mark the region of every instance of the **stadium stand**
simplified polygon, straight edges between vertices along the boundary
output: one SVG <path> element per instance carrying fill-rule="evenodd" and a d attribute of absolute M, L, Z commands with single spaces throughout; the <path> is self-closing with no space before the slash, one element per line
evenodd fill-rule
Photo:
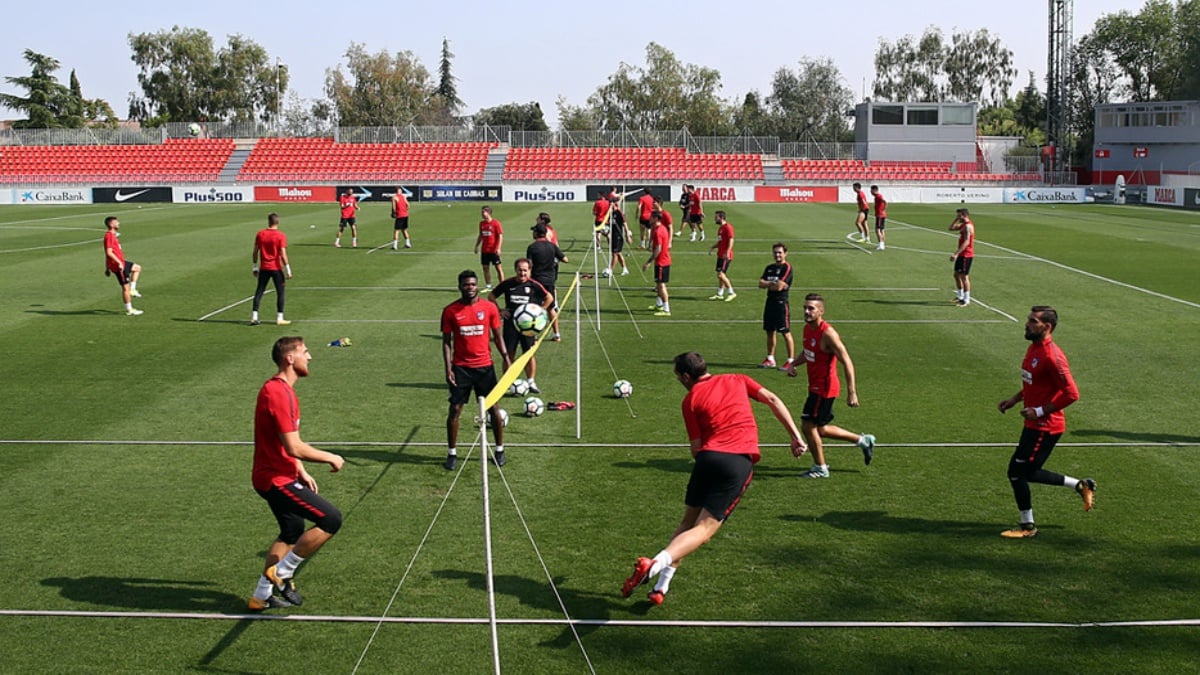
<path fill-rule="evenodd" d="M 979 165 L 971 162 L 875 161 L 868 163 L 861 160 L 849 160 L 785 159 L 781 162 L 785 179 L 789 181 L 829 181 L 843 183 L 854 182 L 905 183 L 944 182 L 995 183 L 1042 182 L 1038 173 L 994 173 L 977 170 Z"/>
<path fill-rule="evenodd" d="M 233 152 L 234 142 L 228 139 L 169 139 L 160 145 L 77 145 L 55 146 L 7 146 L 0 153 L 0 184 L 37 182 L 47 184 L 86 183 L 99 184 L 111 182 L 130 183 L 156 183 L 161 182 L 184 183 L 211 182 L 215 180 Z"/>
<path fill-rule="evenodd" d="M 370 181 L 384 182 L 479 181 L 483 179 L 489 151 L 499 144 L 483 142 L 405 143 L 337 143 L 331 138 L 262 138 L 255 146 L 237 176 L 238 182 L 295 182 Z"/>
<path fill-rule="evenodd" d="M 524 181 L 626 180 L 691 181 L 719 180 L 724 181 L 761 181 L 765 179 L 761 155 L 752 154 L 689 153 L 682 147 L 584 147 L 561 148 L 518 147 L 510 149 L 503 176 L 505 180 Z"/>

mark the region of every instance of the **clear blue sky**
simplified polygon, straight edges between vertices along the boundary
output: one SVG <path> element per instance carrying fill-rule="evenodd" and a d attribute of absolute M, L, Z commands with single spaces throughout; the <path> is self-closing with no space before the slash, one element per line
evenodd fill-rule
<path fill-rule="evenodd" d="M 738 101 L 753 89 L 767 95 L 773 73 L 781 67 L 795 68 L 801 58 L 832 58 L 857 101 L 870 92 L 874 54 L 881 38 L 891 42 L 907 34 L 918 36 L 929 26 L 939 26 L 947 37 L 956 30 L 974 31 L 985 28 L 1012 50 L 1019 73 L 1014 88 L 1024 87 L 1031 69 L 1043 88 L 1047 58 L 1047 0 L 1018 0 L 986 4 L 960 0 L 862 0 L 848 4 L 751 0 L 740 2 L 637 2 L 614 0 L 603 3 L 483 2 L 464 0 L 416 3 L 236 2 L 163 3 L 134 0 L 118 4 L 65 0 L 44 12 L 26 11 L 10 26 L 0 52 L 0 77 L 29 75 L 21 54 L 27 48 L 57 59 L 64 65 L 58 76 L 65 85 L 74 67 L 86 98 L 105 98 L 122 119 L 127 114 L 129 93 L 137 90 L 137 70 L 130 58 L 128 34 L 166 30 L 176 25 L 207 30 L 219 48 L 230 34 L 244 34 L 290 67 L 292 90 L 308 100 L 322 97 L 325 69 L 338 67 L 351 40 L 371 51 L 412 51 L 429 70 L 436 72 L 443 37 L 449 38 L 459 93 L 468 113 L 505 103 L 539 101 L 552 127 L 556 121 L 556 99 L 580 106 L 621 64 L 644 65 L 646 44 L 657 41 L 685 63 L 714 68 L 721 73 L 724 98 Z M 1075 0 L 1073 33 L 1078 37 L 1090 31 L 1098 17 L 1124 10 L 1138 12 L 1145 2 L 1129 0 Z M 18 118 L 18 114 L 0 107 L 0 119 Z M 25 94 L 3 82 L 0 92 Z"/>

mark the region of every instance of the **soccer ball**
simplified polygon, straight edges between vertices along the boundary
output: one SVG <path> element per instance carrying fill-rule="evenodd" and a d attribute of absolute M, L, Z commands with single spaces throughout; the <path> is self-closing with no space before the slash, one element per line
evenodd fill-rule
<path fill-rule="evenodd" d="M 539 305 L 532 303 L 527 303 L 516 308 L 513 314 L 514 324 L 519 332 L 527 336 L 534 336 L 544 330 L 549 322 L 549 318 L 545 310 Z"/>
<path fill-rule="evenodd" d="M 528 393 L 529 389 L 529 386 L 527 381 L 523 379 L 516 379 L 509 388 L 509 393 L 515 396 L 521 397 Z"/>
<path fill-rule="evenodd" d="M 188 127 L 188 133 L 193 137 L 199 137 L 202 131 L 201 126 L 197 123 L 191 123 Z"/>
<path fill-rule="evenodd" d="M 600 272 L 600 276 L 603 278 L 607 278 L 611 276 L 612 273 L 610 268 L 605 268 Z"/>
<path fill-rule="evenodd" d="M 527 397 L 524 402 L 524 412 L 527 417 L 537 417 L 543 414 L 545 410 L 545 404 L 539 397 Z"/>
<path fill-rule="evenodd" d="M 505 409 L 501 408 L 497 408 L 501 419 L 501 426 L 506 428 L 509 421 L 509 415 Z M 474 422 L 476 426 L 482 426 L 482 419 L 478 416 L 474 416 Z"/>
<path fill-rule="evenodd" d="M 615 382 L 613 386 L 613 393 L 616 398 L 627 398 L 631 396 L 633 389 L 633 385 L 628 381 L 623 379 Z"/>

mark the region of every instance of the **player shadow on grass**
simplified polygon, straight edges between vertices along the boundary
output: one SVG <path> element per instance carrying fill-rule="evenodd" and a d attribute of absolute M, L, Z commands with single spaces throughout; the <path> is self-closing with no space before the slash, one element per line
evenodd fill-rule
<path fill-rule="evenodd" d="M 46 316 L 106 316 L 125 315 L 127 312 L 107 309 L 97 309 L 75 310 L 68 311 L 64 310 L 38 309 L 27 309 L 26 313 L 38 314 Z"/>
<path fill-rule="evenodd" d="M 494 589 L 496 593 L 510 596 L 518 600 L 521 605 L 549 612 L 561 618 L 562 610 L 549 584 L 544 580 L 537 580 L 514 575 L 495 575 L 494 580 Z M 563 586 L 564 577 L 559 576 L 552 581 L 572 619 L 608 619 L 613 608 L 626 608 L 616 593 L 610 594 L 578 590 Z M 454 580 L 465 580 L 469 588 L 480 591 L 486 591 L 485 577 L 483 573 L 461 570 L 446 569 L 433 571 L 434 576 Z M 576 646 L 575 638 L 569 626 L 565 626 L 556 638 L 539 643 L 543 646 L 567 648 Z M 599 626 L 578 623 L 575 627 L 581 638 L 596 630 Z"/>
<path fill-rule="evenodd" d="M 897 516 L 890 515 L 883 511 L 830 511 L 814 518 L 802 515 L 785 515 L 780 518 L 788 522 L 807 523 L 815 521 L 838 529 L 857 532 L 866 531 L 894 534 L 925 534 L 937 536 L 961 536 L 995 538 L 1003 524 L 992 522 L 977 522 Z M 1061 529 L 1061 526 L 1051 525 L 1047 527 L 1039 525 L 1039 529 Z"/>
<path fill-rule="evenodd" d="M 638 469 L 649 468 L 676 473 L 690 473 L 692 469 L 693 463 L 689 457 L 679 457 L 681 458 L 663 459 L 650 459 L 643 462 L 629 461 L 615 462 L 612 466 L 622 469 Z"/>
<path fill-rule="evenodd" d="M 446 383 L 444 381 L 436 383 L 426 382 L 389 382 L 384 385 L 393 388 L 402 388 L 423 389 L 445 391 L 447 387 Z"/>
<path fill-rule="evenodd" d="M 1200 443 L 1200 437 L 1177 434 L 1170 434 L 1150 432 L 1142 432 L 1122 430 L 1088 429 L 1076 429 L 1071 431 L 1071 435 L 1086 437 L 1106 437 L 1135 442 L 1177 444 L 1187 445 Z"/>
<path fill-rule="evenodd" d="M 912 306 L 919 306 L 954 307 L 953 303 L 934 299 L 924 300 L 899 300 L 877 299 L 857 299 L 850 302 L 863 303 L 869 303 L 879 305 Z"/>
<path fill-rule="evenodd" d="M 57 577 L 42 579 L 42 585 L 61 588 L 60 595 L 66 599 L 99 605 L 145 610 L 160 610 L 226 612 L 245 603 L 238 595 L 212 589 L 212 582 L 131 577 L 127 578 L 98 576 L 88 576 L 79 578 Z"/>

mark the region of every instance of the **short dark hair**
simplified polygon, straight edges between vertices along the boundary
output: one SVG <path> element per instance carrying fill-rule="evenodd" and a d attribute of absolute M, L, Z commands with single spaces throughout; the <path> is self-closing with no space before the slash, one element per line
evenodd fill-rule
<path fill-rule="evenodd" d="M 708 373 L 706 363 L 702 356 L 696 352 L 685 352 L 676 356 L 674 360 L 674 371 L 679 374 L 689 376 L 693 379 L 698 379 Z"/>
<path fill-rule="evenodd" d="M 824 297 L 817 293 L 810 293 L 805 296 L 805 302 L 812 301 L 819 302 L 824 306 Z"/>
<path fill-rule="evenodd" d="M 861 187 L 861 183 L 856 182 L 852 184 L 852 188 L 856 190 L 860 190 L 862 186 Z"/>
<path fill-rule="evenodd" d="M 956 214 L 963 216 L 969 216 L 969 210 L 966 208 L 959 208 L 957 209 L 956 210 Z"/>
<path fill-rule="evenodd" d="M 279 221 L 279 215 L 274 212 L 268 214 L 267 219 L 268 225 L 278 225 Z"/>
<path fill-rule="evenodd" d="M 286 355 L 290 353 L 300 345 L 304 343 L 304 338 L 299 336 L 285 336 L 279 338 L 275 343 L 272 350 L 272 358 L 274 363 L 281 368 L 284 364 Z"/>
<path fill-rule="evenodd" d="M 474 278 L 478 279 L 477 273 L 473 270 L 469 269 L 465 269 L 459 273 L 458 278 L 458 285 L 462 286 L 461 285 L 465 279 L 470 278 Z"/>
<path fill-rule="evenodd" d="M 785 253 L 788 252 L 788 247 L 782 242 L 777 242 L 771 246 L 773 252 L 775 248 L 782 248 Z"/>
<path fill-rule="evenodd" d="M 112 222 L 119 220 L 116 216 L 109 216 L 105 218 L 105 224 L 106 228 L 111 226 Z"/>
<path fill-rule="evenodd" d="M 1030 311 L 1035 314 L 1041 322 L 1048 324 L 1051 328 L 1051 333 L 1056 328 L 1058 317 L 1057 312 L 1053 306 L 1046 305 L 1040 306 L 1033 306 Z"/>
<path fill-rule="evenodd" d="M 717 210 L 714 215 L 717 217 L 722 218 L 722 219 L 726 218 L 726 212 L 723 210 Z"/>

